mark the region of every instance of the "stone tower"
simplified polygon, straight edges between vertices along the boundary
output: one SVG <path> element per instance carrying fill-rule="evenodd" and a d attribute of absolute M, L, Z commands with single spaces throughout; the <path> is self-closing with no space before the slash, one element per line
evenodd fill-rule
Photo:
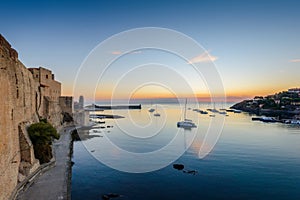
<path fill-rule="evenodd" d="M 79 98 L 79 109 L 83 109 L 84 107 L 84 97 L 81 95 Z"/>

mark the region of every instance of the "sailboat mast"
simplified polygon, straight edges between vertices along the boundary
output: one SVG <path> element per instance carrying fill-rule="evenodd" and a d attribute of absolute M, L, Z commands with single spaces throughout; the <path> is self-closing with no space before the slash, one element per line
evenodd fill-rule
<path fill-rule="evenodd" d="M 186 109 L 187 103 L 187 99 L 185 99 L 185 106 L 184 117 L 184 121 L 186 118 Z"/>

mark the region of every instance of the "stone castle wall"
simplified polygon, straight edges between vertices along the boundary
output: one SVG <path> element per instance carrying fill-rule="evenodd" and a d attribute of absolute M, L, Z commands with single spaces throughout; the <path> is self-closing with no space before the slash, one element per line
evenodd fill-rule
<path fill-rule="evenodd" d="M 67 113 L 71 115 L 72 117 L 73 111 L 73 97 L 69 96 L 63 96 L 59 97 L 59 104 L 62 110 Z"/>
<path fill-rule="evenodd" d="M 60 103 L 59 99 L 61 95 L 61 83 L 55 80 L 54 78 L 54 74 L 49 70 L 42 67 L 38 67 L 40 68 L 29 68 L 29 70 L 32 74 L 35 81 L 39 83 L 40 99 L 40 103 L 37 109 L 39 116 L 46 119 L 52 124 L 56 127 L 60 127 L 62 119 Z"/>
<path fill-rule="evenodd" d="M 32 144 L 27 133 L 27 127 L 31 124 L 39 121 L 39 118 L 45 118 L 56 127 L 60 126 L 62 118 L 61 111 L 59 104 L 58 96 L 60 96 L 60 83 L 55 81 L 56 86 L 55 89 L 48 87 L 48 91 L 34 78 L 33 73 L 26 68 L 18 59 L 18 54 L 0 34 L 0 181 L 0 199 L 8 199 L 15 186 L 39 166 L 39 162 L 35 158 Z M 45 94 L 56 94 L 49 97 Z M 51 98 L 57 95 L 57 100 Z"/>

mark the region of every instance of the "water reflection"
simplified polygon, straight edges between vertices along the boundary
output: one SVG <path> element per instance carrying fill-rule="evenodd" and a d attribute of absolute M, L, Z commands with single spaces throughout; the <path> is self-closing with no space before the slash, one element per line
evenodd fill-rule
<path fill-rule="evenodd" d="M 159 133 L 147 138 L 152 134 L 142 131 L 137 131 L 130 135 L 123 132 L 116 122 L 123 120 L 122 125 L 128 130 L 132 130 L 126 122 L 129 118 L 126 112 L 122 111 L 118 114 L 125 115 L 125 119 L 105 120 L 105 129 L 96 128 L 99 132 L 89 131 L 89 135 L 103 135 L 103 137 L 95 137 L 84 141 L 83 144 L 89 147 L 87 152 L 81 143 L 75 142 L 74 158 L 75 164 L 73 168 L 72 193 L 74 199 L 99 199 L 102 194 L 113 193 L 123 194 L 123 199 L 187 199 L 219 199 L 225 196 L 231 199 L 297 199 L 300 195 L 300 140 L 299 127 L 276 123 L 270 124 L 259 122 L 253 122 L 248 114 L 240 113 L 230 113 L 225 119 L 225 125 L 220 139 L 215 147 L 205 159 L 198 159 L 199 148 L 210 148 L 205 146 L 204 140 L 212 119 L 207 115 L 202 115 L 192 111 L 187 111 L 190 119 L 197 121 L 198 131 L 177 129 L 176 123 L 181 116 L 181 109 L 173 105 L 168 105 L 164 115 L 169 117 Z M 129 112 L 132 118 L 141 126 L 145 126 L 144 130 L 150 132 L 162 126 L 161 120 L 150 115 L 146 106 L 145 110 Z M 194 170 L 199 173 L 193 175 L 183 173 L 173 169 L 173 164 L 183 164 L 186 170 Z M 142 172 L 156 167 L 160 170 L 147 173 L 136 174 L 132 173 L 125 173 L 111 168 L 122 169 L 126 172 Z M 216 114 L 215 120 L 223 120 L 223 116 Z M 165 150 L 159 152 L 159 156 L 154 153 L 161 149 Z M 164 168 L 160 168 L 162 161 L 164 162 Z M 272 189 L 260 189 L 267 186 Z M 113 144 L 117 147 L 111 148 Z M 113 126 L 111 129 L 106 126 Z"/>

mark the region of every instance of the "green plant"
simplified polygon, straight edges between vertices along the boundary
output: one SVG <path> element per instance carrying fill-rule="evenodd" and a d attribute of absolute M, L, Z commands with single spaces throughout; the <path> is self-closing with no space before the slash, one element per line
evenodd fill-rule
<path fill-rule="evenodd" d="M 50 161 L 52 157 L 52 152 L 51 145 L 54 138 L 57 139 L 60 137 L 56 130 L 51 124 L 43 122 L 39 122 L 39 123 L 32 124 L 28 129 L 28 133 L 33 144 L 34 148 L 35 157 L 40 160 L 40 163 L 45 163 Z"/>
<path fill-rule="evenodd" d="M 40 118 L 40 120 L 38 121 L 42 122 L 47 123 L 47 119 L 45 118 Z"/>

